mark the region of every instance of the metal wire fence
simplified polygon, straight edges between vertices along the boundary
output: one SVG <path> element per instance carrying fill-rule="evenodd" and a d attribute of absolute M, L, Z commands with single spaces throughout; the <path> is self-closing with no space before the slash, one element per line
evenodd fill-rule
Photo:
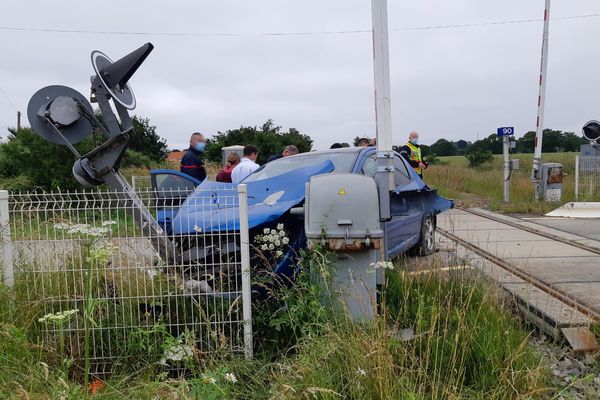
<path fill-rule="evenodd" d="M 600 201 L 600 156 L 576 156 L 575 198 L 579 201 Z"/>
<path fill-rule="evenodd" d="M 139 191 L 132 202 L 130 193 L 103 191 L 10 194 L 0 190 L 0 233 L 4 281 L 14 288 L 16 305 L 31 315 L 44 341 L 50 344 L 59 342 L 68 357 L 76 361 L 84 358 L 84 341 L 88 339 L 89 358 L 97 373 L 109 372 L 119 365 L 130 363 L 136 354 L 148 359 L 154 358 L 176 368 L 187 355 L 210 352 L 252 354 L 250 279 L 248 248 L 247 205 L 245 184 L 238 189 L 224 188 L 217 191 L 160 191 Z M 138 208 L 146 208 L 146 220 L 141 220 Z"/>

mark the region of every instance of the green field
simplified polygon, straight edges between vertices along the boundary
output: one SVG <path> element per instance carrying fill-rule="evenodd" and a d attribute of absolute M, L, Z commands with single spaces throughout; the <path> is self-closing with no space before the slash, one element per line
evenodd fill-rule
<path fill-rule="evenodd" d="M 475 169 L 468 167 L 468 160 L 463 156 L 441 157 L 439 165 L 432 165 L 425 173 L 425 182 L 432 187 L 439 189 L 439 193 L 447 197 L 457 200 L 457 205 L 465 207 L 482 207 L 497 211 L 509 213 L 524 213 L 543 214 L 569 201 L 574 201 L 575 153 L 553 153 L 543 155 L 543 162 L 558 162 L 563 164 L 566 175 L 563 182 L 563 196 L 560 204 L 555 203 L 537 202 L 534 199 L 533 185 L 530 181 L 533 154 L 516 154 L 511 157 L 520 159 L 520 170 L 513 171 L 510 182 L 511 203 L 503 203 L 503 166 L 502 155 L 495 155 L 493 161 Z"/>

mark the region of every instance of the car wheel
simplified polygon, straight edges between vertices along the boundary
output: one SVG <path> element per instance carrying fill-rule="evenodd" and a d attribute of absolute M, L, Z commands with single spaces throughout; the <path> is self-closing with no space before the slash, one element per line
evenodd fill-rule
<path fill-rule="evenodd" d="M 426 215 L 423 219 L 421 227 L 421 234 L 419 242 L 417 246 L 417 254 L 423 256 L 430 255 L 435 252 L 435 217 L 431 215 Z"/>

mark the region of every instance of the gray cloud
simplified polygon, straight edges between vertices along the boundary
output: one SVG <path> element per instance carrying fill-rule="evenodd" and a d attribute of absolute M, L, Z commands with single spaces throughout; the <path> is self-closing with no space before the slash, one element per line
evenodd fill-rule
<path fill-rule="evenodd" d="M 194 37 L 24 32 L 0 30 L 0 85 L 22 112 L 35 90 L 50 84 L 67 84 L 87 95 L 92 71 L 89 61 L 90 50 L 100 49 L 115 59 L 149 40 L 157 47 L 132 82 L 139 102 L 135 112 L 150 118 L 172 147 L 183 147 L 191 131 L 199 130 L 211 134 L 245 124 L 258 125 L 270 117 L 286 128 L 293 127 L 311 135 L 320 149 L 334 141 L 351 140 L 354 136 L 374 135 L 371 42 L 369 33 L 335 35 Z M 447 29 L 391 31 L 390 48 L 394 142 L 403 142 L 409 130 L 421 130 L 424 141 L 431 143 L 441 137 L 474 139 L 492 133 L 498 125 L 512 124 L 521 132 L 534 129 L 542 22 Z M 138 32 L 224 32 L 237 33 L 369 30 L 371 22 L 369 0 L 239 1 L 104 1 L 100 7 L 87 2 L 22 0 L 4 2 L 0 20 L 2 26 Z M 552 21 L 546 127 L 578 131 L 585 120 L 599 117 L 597 65 L 598 55 L 593 50 L 593 39 L 600 36 L 599 18 Z M 389 28 L 473 23 L 541 17 L 544 2 L 459 0 L 389 1 Z M 573 0 L 553 3 L 552 16 L 559 17 L 600 12 L 596 0 Z M 0 94 L 0 126 L 15 126 L 15 111 Z"/>

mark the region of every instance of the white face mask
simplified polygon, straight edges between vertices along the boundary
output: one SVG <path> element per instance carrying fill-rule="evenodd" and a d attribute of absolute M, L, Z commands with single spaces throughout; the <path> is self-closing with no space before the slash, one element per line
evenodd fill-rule
<path fill-rule="evenodd" d="M 410 142 L 416 145 L 418 145 L 418 140 L 419 142 L 418 138 L 413 138 L 409 140 L 412 141 Z"/>

